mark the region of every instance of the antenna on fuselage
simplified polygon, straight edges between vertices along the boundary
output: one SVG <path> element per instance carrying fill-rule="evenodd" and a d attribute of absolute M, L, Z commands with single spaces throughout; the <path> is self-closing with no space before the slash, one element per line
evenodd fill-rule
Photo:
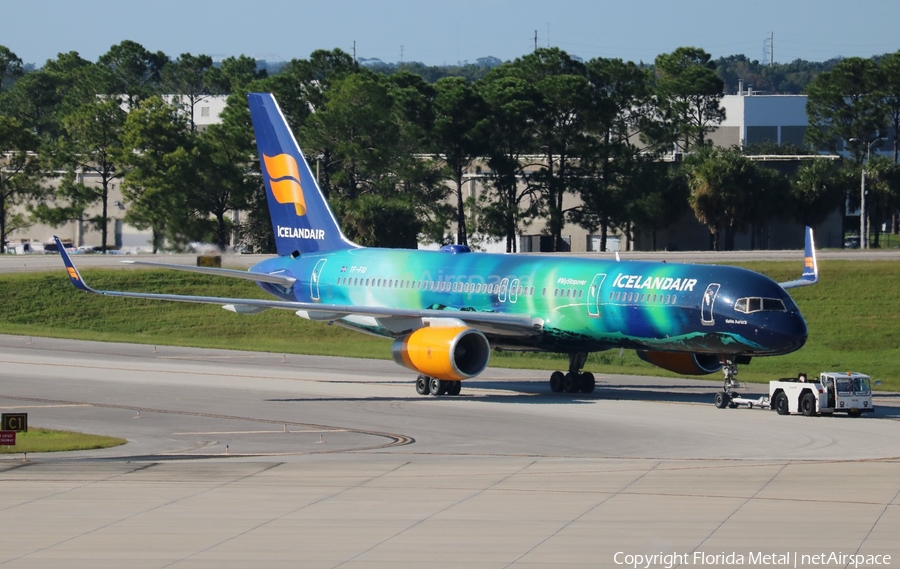
<path fill-rule="evenodd" d="M 617 262 L 620 262 L 620 258 L 619 253 L 617 250 L 615 253 L 615 257 Z"/>

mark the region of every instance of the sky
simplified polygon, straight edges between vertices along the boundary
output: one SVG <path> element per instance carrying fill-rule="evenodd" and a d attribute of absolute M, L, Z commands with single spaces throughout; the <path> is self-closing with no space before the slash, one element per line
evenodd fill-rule
<path fill-rule="evenodd" d="M 900 0 L 846 0 L 651 0 L 324 0 L 0 0 L 0 42 L 26 62 L 41 66 L 59 53 L 74 51 L 92 62 L 122 40 L 136 41 L 151 51 L 162 51 L 174 59 L 181 53 L 206 54 L 218 59 L 242 54 L 274 62 L 307 57 L 314 49 L 342 49 L 361 58 L 377 58 L 386 62 L 417 61 L 430 65 L 454 64 L 489 56 L 509 61 L 526 54 L 537 45 L 558 47 L 585 60 L 600 57 L 648 62 L 683 45 L 701 47 L 714 57 L 743 54 L 752 59 L 768 60 L 771 36 L 775 62 L 785 63 L 798 59 L 821 61 L 840 56 L 872 56 L 900 50 Z"/>

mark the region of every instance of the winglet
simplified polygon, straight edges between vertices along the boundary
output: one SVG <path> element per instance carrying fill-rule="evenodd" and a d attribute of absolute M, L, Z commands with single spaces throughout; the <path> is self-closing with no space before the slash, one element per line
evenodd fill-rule
<path fill-rule="evenodd" d="M 64 246 L 58 237 L 54 235 L 54 239 L 56 243 L 59 252 L 66 267 L 70 280 L 75 287 L 86 292 L 95 292 L 84 281 L 77 269 L 74 265 Z"/>
<path fill-rule="evenodd" d="M 790 288 L 815 284 L 818 282 L 818 268 L 814 243 L 813 229 L 806 225 L 805 233 L 804 268 L 800 279 L 795 280 L 779 284 L 786 289 Z"/>

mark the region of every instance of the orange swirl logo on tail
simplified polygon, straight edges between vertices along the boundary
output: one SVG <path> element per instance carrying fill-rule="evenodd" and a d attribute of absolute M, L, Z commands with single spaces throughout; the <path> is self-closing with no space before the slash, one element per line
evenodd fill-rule
<path fill-rule="evenodd" d="M 263 155 L 265 168 L 270 178 L 271 189 L 276 200 L 281 204 L 293 203 L 298 216 L 306 215 L 306 208 L 297 161 L 289 154 L 280 154 L 273 157 Z"/>

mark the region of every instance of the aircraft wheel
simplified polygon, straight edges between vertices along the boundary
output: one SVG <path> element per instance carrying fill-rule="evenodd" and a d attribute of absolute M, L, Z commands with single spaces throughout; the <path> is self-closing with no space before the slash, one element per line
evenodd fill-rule
<path fill-rule="evenodd" d="M 558 393 L 563 391 L 563 385 L 565 376 L 561 372 L 557 371 L 551 374 L 550 379 L 550 387 L 552 392 Z"/>
<path fill-rule="evenodd" d="M 805 416 L 814 416 L 816 413 L 816 398 L 814 394 L 810 393 L 805 393 L 800 401 L 800 407 L 801 413 Z"/>
<path fill-rule="evenodd" d="M 447 394 L 453 396 L 458 396 L 461 391 L 461 381 L 450 381 L 447 390 Z"/>
<path fill-rule="evenodd" d="M 570 373 L 565 374 L 564 379 L 563 386 L 566 393 L 575 393 L 579 391 L 580 383 L 578 374 L 570 372 Z"/>
<path fill-rule="evenodd" d="M 776 394 L 774 398 L 772 403 L 772 407 L 777 413 L 781 415 L 785 415 L 789 414 L 789 407 L 787 395 L 783 392 L 779 392 L 781 393 Z"/>
<path fill-rule="evenodd" d="M 439 396 L 443 395 L 447 393 L 447 382 L 436 378 L 431 378 L 429 386 L 431 394 L 435 396 Z"/>
<path fill-rule="evenodd" d="M 416 392 L 420 395 L 428 395 L 430 392 L 430 385 L 429 378 L 424 375 L 419 375 L 416 380 L 415 384 Z"/>
<path fill-rule="evenodd" d="M 728 394 L 724 391 L 718 391 L 715 395 L 714 401 L 717 408 L 722 409 L 726 408 L 730 402 L 730 398 Z"/>
<path fill-rule="evenodd" d="M 596 385 L 595 379 L 592 373 L 586 372 L 581 375 L 581 380 L 580 391 L 583 393 L 593 393 L 595 389 Z"/>

